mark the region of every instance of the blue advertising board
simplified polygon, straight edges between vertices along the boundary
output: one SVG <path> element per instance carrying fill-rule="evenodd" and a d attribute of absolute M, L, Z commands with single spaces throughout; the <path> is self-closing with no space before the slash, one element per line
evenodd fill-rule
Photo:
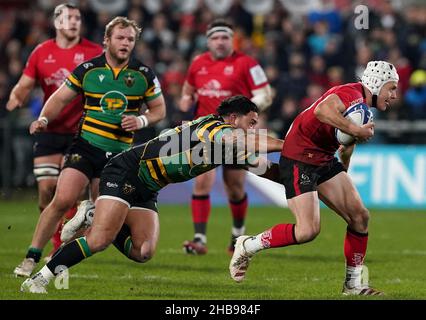
<path fill-rule="evenodd" d="M 426 209 L 426 146 L 396 146 L 368 144 L 357 146 L 351 160 L 349 173 L 365 204 L 369 208 L 383 208 Z M 285 207 L 286 203 L 284 189 L 281 185 L 250 175 L 247 180 L 247 192 L 250 200 L 250 205 L 277 205 Z M 192 192 L 192 180 L 181 184 L 170 185 L 160 192 L 159 203 L 172 203 L 189 204 Z M 217 178 L 211 195 L 212 205 L 226 205 L 227 201 L 221 177 L 221 169 L 217 169 Z M 271 160 L 278 161 L 279 153 L 270 155 Z"/>

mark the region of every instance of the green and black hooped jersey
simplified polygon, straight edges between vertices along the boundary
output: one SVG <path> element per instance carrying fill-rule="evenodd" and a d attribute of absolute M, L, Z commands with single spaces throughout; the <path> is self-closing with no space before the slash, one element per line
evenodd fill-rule
<path fill-rule="evenodd" d="M 93 145 L 107 152 L 117 153 L 129 148 L 133 141 L 133 132 L 128 132 L 121 128 L 122 115 L 133 115 L 138 116 L 143 102 L 152 100 L 161 95 L 161 89 L 159 81 L 151 69 L 135 59 L 131 58 L 128 65 L 121 69 L 110 67 L 107 63 L 105 53 L 78 66 L 66 80 L 67 86 L 84 95 L 84 114 L 81 122 L 79 135 Z"/>
<path fill-rule="evenodd" d="M 170 183 L 174 183 L 186 181 L 215 168 L 224 163 L 235 164 L 234 159 L 237 159 L 237 151 L 235 147 L 231 150 L 227 150 L 229 146 L 222 143 L 222 136 L 228 131 L 233 130 L 231 125 L 224 123 L 223 118 L 213 115 L 209 115 L 186 123 L 181 126 L 171 129 L 146 143 L 135 147 L 117 156 L 128 166 L 133 167 L 138 164 L 138 177 L 150 190 L 157 191 Z M 238 159 L 242 159 L 245 164 L 249 154 L 244 154 L 238 153 Z"/>

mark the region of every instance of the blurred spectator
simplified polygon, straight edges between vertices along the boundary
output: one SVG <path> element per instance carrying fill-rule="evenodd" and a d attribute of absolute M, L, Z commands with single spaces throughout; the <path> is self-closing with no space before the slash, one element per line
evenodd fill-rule
<path fill-rule="evenodd" d="M 234 42 L 235 48 L 256 58 L 268 74 L 275 96 L 266 121 L 273 122 L 281 113 L 281 106 L 284 100 L 290 97 L 296 100 L 298 105 L 307 106 L 310 88 L 321 87 L 325 90 L 335 83 L 356 81 L 362 73 L 367 62 L 376 59 L 387 59 L 396 66 L 400 77 L 399 90 L 405 99 L 382 118 L 407 117 L 404 110 L 412 108 L 412 96 L 417 97 L 422 90 L 409 84 L 413 70 L 426 69 L 426 6 L 422 1 L 378 0 L 351 1 L 347 0 L 281 0 L 277 1 L 229 0 L 78 0 L 84 20 L 83 34 L 90 40 L 99 43 L 103 42 L 105 24 L 115 15 L 125 15 L 137 20 L 144 27 L 143 37 L 148 42 L 139 41 L 134 52 L 137 58 L 154 67 L 162 82 L 171 89 L 165 91 L 165 99 L 171 103 L 169 123 L 174 123 L 186 115 L 174 112 L 176 93 L 181 85 L 178 69 L 185 68 L 190 60 L 206 48 L 206 26 L 217 17 L 226 17 L 235 25 Z M 55 34 L 49 20 L 52 9 L 62 0 L 24 0 L 4 2 L 0 0 L 0 62 L 0 71 L 7 75 L 8 86 L 15 82 L 31 51 L 40 43 Z M 353 11 L 357 5 L 365 5 L 368 10 L 368 29 L 356 28 L 355 21 L 359 16 Z M 31 99 L 37 107 L 37 93 Z M 391 141 L 404 141 L 404 136 Z"/>
<path fill-rule="evenodd" d="M 411 88 L 407 91 L 405 97 L 405 101 L 410 109 L 409 112 L 410 115 L 413 120 L 426 119 L 426 70 L 417 70 L 413 72 L 410 78 L 410 84 Z"/>

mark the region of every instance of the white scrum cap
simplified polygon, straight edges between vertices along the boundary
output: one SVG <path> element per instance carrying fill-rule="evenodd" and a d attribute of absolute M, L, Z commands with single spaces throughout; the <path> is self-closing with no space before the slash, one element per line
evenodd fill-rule
<path fill-rule="evenodd" d="M 378 95 L 381 89 L 387 82 L 394 81 L 399 82 L 399 77 L 395 67 L 390 63 L 383 61 L 369 61 L 361 79 L 362 84 L 366 86 L 373 95 Z"/>

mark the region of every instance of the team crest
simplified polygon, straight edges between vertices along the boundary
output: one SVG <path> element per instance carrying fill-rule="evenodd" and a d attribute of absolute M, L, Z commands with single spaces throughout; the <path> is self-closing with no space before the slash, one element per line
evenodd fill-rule
<path fill-rule="evenodd" d="M 231 75 L 234 73 L 234 68 L 231 64 L 230 66 L 226 66 L 224 69 L 224 75 L 230 76 Z"/>
<path fill-rule="evenodd" d="M 129 194 L 133 192 L 134 190 L 135 192 L 135 187 L 127 183 L 125 183 L 123 187 L 123 189 L 122 189 L 124 194 Z"/>
<path fill-rule="evenodd" d="M 127 73 L 124 78 L 125 83 L 128 87 L 132 87 L 134 84 L 135 80 L 134 76 L 130 73 Z"/>
<path fill-rule="evenodd" d="M 82 156 L 76 153 L 69 155 L 67 160 L 71 163 L 77 163 L 81 160 Z"/>

